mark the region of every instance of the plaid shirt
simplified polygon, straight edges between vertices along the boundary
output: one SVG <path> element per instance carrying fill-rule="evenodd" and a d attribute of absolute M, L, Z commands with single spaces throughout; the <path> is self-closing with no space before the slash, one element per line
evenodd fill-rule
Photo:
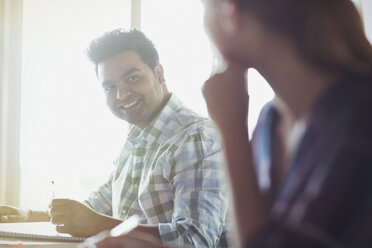
<path fill-rule="evenodd" d="M 106 183 L 101 186 L 97 191 L 92 193 L 85 202 L 89 206 L 99 212 L 123 220 L 137 213 L 142 219 L 142 223 L 157 224 L 163 243 L 177 245 L 191 245 L 197 247 L 218 247 L 219 239 L 224 229 L 227 209 L 227 195 L 223 183 L 223 158 L 217 132 L 210 120 L 200 117 L 185 107 L 173 94 L 168 102 L 157 116 L 142 132 L 134 126 L 128 135 L 127 140 L 116 162 L 116 166 Z"/>

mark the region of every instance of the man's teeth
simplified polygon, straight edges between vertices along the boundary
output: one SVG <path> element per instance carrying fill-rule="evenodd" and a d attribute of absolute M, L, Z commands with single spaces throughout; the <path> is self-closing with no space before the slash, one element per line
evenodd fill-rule
<path fill-rule="evenodd" d="M 122 108 L 126 109 L 131 107 L 138 103 L 138 100 L 133 100 L 135 101 L 132 101 L 126 104 L 122 105 Z"/>

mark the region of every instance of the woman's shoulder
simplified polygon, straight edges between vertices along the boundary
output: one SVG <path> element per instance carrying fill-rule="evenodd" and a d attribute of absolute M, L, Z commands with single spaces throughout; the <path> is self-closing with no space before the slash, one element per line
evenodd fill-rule
<path fill-rule="evenodd" d="M 368 113 L 372 111 L 372 76 L 349 76 L 344 77 L 336 83 L 323 94 L 314 105 L 311 115 L 315 119 L 319 119 L 325 121 L 331 121 L 335 119 L 343 119 L 352 121 L 353 116 L 358 116 L 361 114 L 365 117 L 366 121 L 371 119 L 372 115 Z"/>

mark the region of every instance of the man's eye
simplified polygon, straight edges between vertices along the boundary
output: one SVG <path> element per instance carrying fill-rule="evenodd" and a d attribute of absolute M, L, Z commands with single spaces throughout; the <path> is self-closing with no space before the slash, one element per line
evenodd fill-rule
<path fill-rule="evenodd" d="M 105 86 L 104 89 L 105 94 L 108 94 L 114 91 L 115 91 L 116 87 L 112 85 L 107 85 L 109 86 Z"/>
<path fill-rule="evenodd" d="M 136 81 L 139 77 L 138 75 L 132 75 L 128 77 L 127 80 L 128 82 L 132 82 Z"/>

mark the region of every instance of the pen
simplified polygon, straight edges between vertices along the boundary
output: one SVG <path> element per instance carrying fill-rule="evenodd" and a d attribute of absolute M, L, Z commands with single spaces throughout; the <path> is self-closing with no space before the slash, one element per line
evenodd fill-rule
<path fill-rule="evenodd" d="M 87 238 L 82 244 L 77 247 L 81 247 L 96 248 L 95 243 L 96 243 L 108 237 L 116 237 L 125 234 L 129 232 L 138 226 L 139 222 L 139 218 L 137 215 L 133 215 L 127 219 L 117 226 L 110 230 L 106 230 L 101 232 L 94 236 Z"/>
<path fill-rule="evenodd" d="M 56 199 L 55 198 L 55 182 L 53 179 L 51 182 L 51 186 L 52 200 Z"/>

